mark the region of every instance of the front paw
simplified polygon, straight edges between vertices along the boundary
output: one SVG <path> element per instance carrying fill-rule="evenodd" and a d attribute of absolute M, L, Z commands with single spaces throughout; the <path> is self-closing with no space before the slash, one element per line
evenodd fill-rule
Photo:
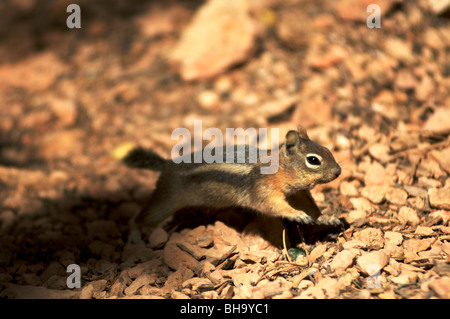
<path fill-rule="evenodd" d="M 337 227 L 344 227 L 344 224 L 337 218 L 333 216 L 326 216 L 322 215 L 317 219 L 316 223 L 322 225 L 327 225 Z"/>
<path fill-rule="evenodd" d="M 292 214 L 285 216 L 285 218 L 291 221 L 296 222 L 302 224 L 309 224 L 307 225 L 315 224 L 316 222 L 312 217 L 303 212 L 298 212 L 300 213 Z"/>

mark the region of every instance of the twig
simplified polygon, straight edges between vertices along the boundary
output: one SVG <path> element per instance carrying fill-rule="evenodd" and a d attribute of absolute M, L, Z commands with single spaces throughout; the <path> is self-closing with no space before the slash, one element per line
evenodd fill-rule
<path fill-rule="evenodd" d="M 292 260 L 290 256 L 289 255 L 286 245 L 286 230 L 287 229 L 283 228 L 282 236 L 283 244 L 283 251 L 286 257 L 289 262 L 292 262 Z"/>
<path fill-rule="evenodd" d="M 237 245 L 234 245 L 228 252 L 224 254 L 221 258 L 214 262 L 211 263 L 216 267 L 222 263 L 233 255 L 237 247 Z"/>

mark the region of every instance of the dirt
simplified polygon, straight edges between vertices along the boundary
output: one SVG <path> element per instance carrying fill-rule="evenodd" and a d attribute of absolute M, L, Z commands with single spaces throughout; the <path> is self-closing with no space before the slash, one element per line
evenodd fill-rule
<path fill-rule="evenodd" d="M 434 1 L 374 1 L 381 6 L 381 28 L 368 28 L 366 8 L 371 1 L 253 1 L 232 7 L 238 15 L 204 6 L 218 4 L 214 1 L 77 1 L 81 9 L 81 29 L 69 29 L 66 25 L 68 1 L 4 0 L 0 5 L 0 294 L 3 298 L 226 298 L 360 298 L 391 299 L 414 298 L 450 298 L 450 27 L 448 6 L 440 9 Z M 155 186 L 159 173 L 125 167 L 120 160 L 135 145 L 150 148 L 168 159 L 176 140 L 171 139 L 172 130 L 183 126 L 193 132 L 194 120 L 202 120 L 203 128 L 278 128 L 281 141 L 288 130 L 304 125 L 311 139 L 329 148 L 342 167 L 342 176 L 329 184 L 317 186 L 311 193 L 324 214 L 342 219 L 344 228 L 330 228 L 295 224 L 235 207 L 217 211 L 183 210 L 160 226 L 141 244 L 128 244 L 130 219 L 144 207 Z M 243 50 L 230 50 L 225 41 L 204 41 L 201 30 L 214 24 L 216 34 Z M 68 287 L 68 265 L 79 266 L 81 288 Z M 246 26 L 244 33 L 229 26 L 234 15 Z M 193 40 L 185 35 L 190 28 L 201 38 Z"/>

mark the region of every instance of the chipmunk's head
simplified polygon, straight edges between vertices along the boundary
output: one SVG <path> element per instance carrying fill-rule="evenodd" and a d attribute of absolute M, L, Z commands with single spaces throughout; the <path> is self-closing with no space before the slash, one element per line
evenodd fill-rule
<path fill-rule="evenodd" d="M 341 173 L 341 169 L 328 149 L 310 140 L 305 129 L 299 126 L 297 131 L 292 130 L 287 133 L 285 142 L 281 148 L 280 153 L 280 165 L 287 174 L 287 176 L 293 176 L 292 184 L 293 188 L 310 189 L 316 185 L 329 182 L 337 178 Z"/>

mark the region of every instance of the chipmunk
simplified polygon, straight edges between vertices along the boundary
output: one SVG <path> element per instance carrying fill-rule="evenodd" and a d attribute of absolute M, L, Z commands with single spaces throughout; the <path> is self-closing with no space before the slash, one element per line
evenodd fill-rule
<path fill-rule="evenodd" d="M 310 190 L 317 184 L 327 183 L 337 178 L 341 174 L 341 169 L 328 149 L 310 140 L 304 127 L 298 127 L 296 131 L 292 130 L 287 133 L 285 143 L 280 145 L 277 149 L 270 151 L 278 153 L 278 172 L 271 174 L 261 174 L 260 168 L 265 165 L 259 158 L 255 163 L 204 163 L 182 163 L 176 164 L 172 161 L 164 159 L 152 151 L 141 148 L 136 148 L 129 152 L 123 160 L 126 165 L 130 167 L 161 171 L 156 187 L 147 205 L 135 220 L 136 224 L 155 225 L 182 208 L 191 207 L 197 207 L 220 208 L 234 206 L 250 208 L 262 214 L 274 217 L 279 217 L 303 224 L 312 224 L 316 223 L 337 226 L 341 225 L 341 221 L 334 217 L 327 217 L 322 215 L 311 195 Z M 245 150 L 248 154 L 250 146 L 246 146 Z"/>

